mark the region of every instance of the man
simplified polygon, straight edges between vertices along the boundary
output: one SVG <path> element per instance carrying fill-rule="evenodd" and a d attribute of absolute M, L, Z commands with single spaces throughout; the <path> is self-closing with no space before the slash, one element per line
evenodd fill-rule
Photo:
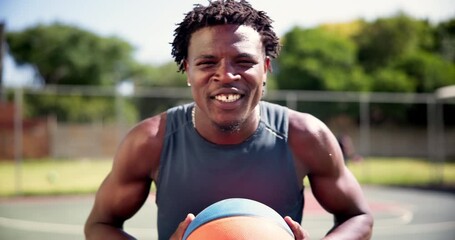
<path fill-rule="evenodd" d="M 122 142 L 115 156 L 113 167 L 98 191 L 93 209 L 86 223 L 85 232 L 88 239 L 124 239 L 133 238 L 122 230 L 123 223 L 138 211 L 148 196 L 151 182 L 155 180 L 157 188 L 158 228 L 159 239 L 181 239 L 184 231 L 196 214 L 209 205 L 219 200 L 234 197 L 248 198 L 265 203 L 282 215 L 295 234 L 295 239 L 308 239 L 308 235 L 300 225 L 303 207 L 303 178 L 308 177 L 314 195 L 321 205 L 335 217 L 335 225 L 327 234 L 326 239 L 370 239 L 372 229 L 372 218 L 358 182 L 344 165 L 342 153 L 335 137 L 323 123 L 309 114 L 301 113 L 273 104 L 260 101 L 267 81 L 267 74 L 271 69 L 271 58 L 276 57 L 279 51 L 279 41 L 272 29 L 270 18 L 263 12 L 255 10 L 245 1 L 226 0 L 210 2 L 208 6 L 196 5 L 175 30 L 172 53 L 181 70 L 187 73 L 187 80 L 193 95 L 194 103 L 176 107 L 141 122 L 130 131 Z"/>

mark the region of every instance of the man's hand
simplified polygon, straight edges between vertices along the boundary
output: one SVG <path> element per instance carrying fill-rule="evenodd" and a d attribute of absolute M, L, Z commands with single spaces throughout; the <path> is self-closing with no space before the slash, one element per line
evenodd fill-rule
<path fill-rule="evenodd" d="M 308 232 L 304 230 L 300 224 L 292 219 L 291 217 L 287 216 L 284 219 L 288 225 L 291 229 L 295 237 L 295 240 L 310 240 Z"/>
<path fill-rule="evenodd" d="M 170 238 L 170 240 L 180 240 L 182 239 L 185 232 L 190 223 L 194 220 L 195 217 L 192 213 L 188 214 L 186 218 L 181 222 L 174 233 Z"/>

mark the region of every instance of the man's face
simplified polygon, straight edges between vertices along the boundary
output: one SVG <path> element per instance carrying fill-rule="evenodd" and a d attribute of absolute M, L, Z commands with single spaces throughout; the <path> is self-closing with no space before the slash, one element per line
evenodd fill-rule
<path fill-rule="evenodd" d="M 198 116 L 207 116 L 199 120 L 205 124 L 210 124 L 221 129 L 229 129 L 233 126 L 239 127 L 257 117 L 254 110 L 262 96 L 263 82 L 265 82 L 270 65 L 270 60 L 265 56 L 264 49 L 259 33 L 249 26 L 225 25 L 220 25 L 200 29 L 192 34 L 188 49 L 188 56 L 185 62 L 185 70 L 187 74 L 187 81 L 191 84 L 193 97 L 198 107 Z"/>

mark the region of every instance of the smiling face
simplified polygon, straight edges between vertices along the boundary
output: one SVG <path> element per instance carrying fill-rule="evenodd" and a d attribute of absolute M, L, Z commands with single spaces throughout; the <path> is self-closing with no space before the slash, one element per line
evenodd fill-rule
<path fill-rule="evenodd" d="M 197 105 L 196 118 L 196 123 L 200 126 L 208 127 L 218 132 L 231 133 L 244 131 L 248 132 L 255 131 L 259 120 L 257 105 L 262 96 L 263 87 L 270 65 L 270 59 L 265 56 L 264 49 L 259 33 L 250 27 L 241 25 L 218 25 L 200 29 L 192 34 L 188 50 L 188 56 L 185 62 L 185 69 L 189 83 L 191 84 L 193 97 Z M 197 128 L 199 132 L 204 135 L 201 128 Z"/>

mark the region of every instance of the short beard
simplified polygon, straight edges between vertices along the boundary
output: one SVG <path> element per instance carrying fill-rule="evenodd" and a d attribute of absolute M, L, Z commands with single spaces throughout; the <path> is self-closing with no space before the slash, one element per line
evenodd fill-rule
<path fill-rule="evenodd" d="M 241 128 L 241 121 L 235 121 L 237 122 L 232 122 L 221 124 L 214 123 L 215 127 L 217 127 L 221 132 L 226 133 L 232 133 L 239 132 Z"/>

